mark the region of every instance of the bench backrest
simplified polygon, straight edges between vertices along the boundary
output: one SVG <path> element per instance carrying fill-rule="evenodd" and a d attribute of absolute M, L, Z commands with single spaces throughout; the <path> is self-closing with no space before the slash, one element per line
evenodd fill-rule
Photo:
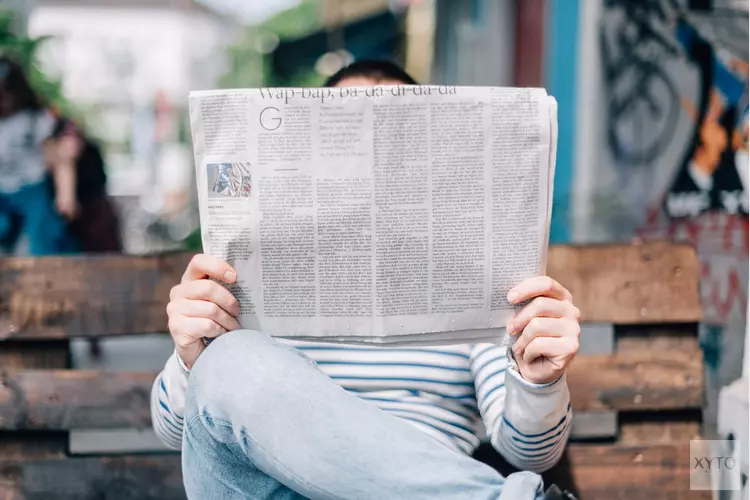
<path fill-rule="evenodd" d="M 70 369 L 70 339 L 76 337 L 106 337 L 165 332 L 167 319 L 165 309 L 171 287 L 178 283 L 190 256 L 184 253 L 149 257 L 113 256 L 44 258 L 9 258 L 0 260 L 0 498 L 115 498 L 162 499 L 183 498 L 179 457 L 173 454 L 151 454 L 72 456 L 69 450 L 70 430 L 150 429 L 149 395 L 155 372 L 108 372 Z M 567 482 L 584 498 L 668 498 L 681 498 L 687 491 L 689 437 L 698 435 L 703 394 L 702 359 L 696 335 L 701 312 L 698 290 L 699 263 L 691 247 L 664 243 L 550 248 L 547 272 L 570 289 L 586 323 L 582 337 L 582 350 L 568 374 L 575 412 L 573 441 L 596 441 L 571 444 L 556 482 Z"/>

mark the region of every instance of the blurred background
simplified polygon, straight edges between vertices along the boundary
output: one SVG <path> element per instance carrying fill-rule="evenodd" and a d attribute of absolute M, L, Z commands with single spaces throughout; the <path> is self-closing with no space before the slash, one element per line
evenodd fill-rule
<path fill-rule="evenodd" d="M 20 56 L 36 87 L 53 107 L 75 120 L 88 138 L 100 145 L 108 179 L 107 190 L 120 212 L 124 253 L 138 254 L 200 247 L 187 99 L 190 90 L 263 86 L 315 86 L 348 62 L 362 58 L 387 58 L 400 63 L 421 83 L 545 87 L 559 102 L 559 142 L 551 239 L 553 243 L 586 243 L 661 238 L 690 242 L 701 256 L 705 323 L 701 326 L 709 395 L 708 425 L 710 429 L 718 390 L 741 376 L 747 340 L 748 286 L 748 0 L 260 0 L 0 0 L 0 52 Z M 78 345 L 77 364 L 141 369 L 158 369 L 171 351 L 170 343 L 161 338 L 147 348 L 142 341 L 115 340 L 102 351 Z"/>

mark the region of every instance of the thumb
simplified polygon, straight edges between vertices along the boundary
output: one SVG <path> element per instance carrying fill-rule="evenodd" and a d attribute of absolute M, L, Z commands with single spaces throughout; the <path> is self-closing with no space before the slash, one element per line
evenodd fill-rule
<path fill-rule="evenodd" d="M 524 362 L 528 364 L 541 357 L 552 357 L 556 355 L 555 342 L 559 338 L 549 337 L 536 337 L 526 346 L 522 357 Z"/>

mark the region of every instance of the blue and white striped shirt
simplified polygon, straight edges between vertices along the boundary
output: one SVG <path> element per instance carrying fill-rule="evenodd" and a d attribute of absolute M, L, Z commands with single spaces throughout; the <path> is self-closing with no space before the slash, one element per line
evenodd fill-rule
<path fill-rule="evenodd" d="M 521 377 L 513 360 L 508 357 L 506 348 L 488 344 L 429 347 L 359 347 L 281 340 L 286 344 L 293 345 L 316 363 L 320 370 L 353 394 L 374 404 L 384 411 L 401 418 L 448 446 L 465 454 L 471 454 L 486 435 L 492 444 L 510 463 L 522 469 L 540 472 L 553 466 L 561 455 L 569 434 L 571 419 L 570 399 L 565 377 L 546 385 L 531 384 Z M 155 431 L 167 445 L 176 449 L 181 446 L 185 397 L 188 375 L 181 367 L 174 353 L 156 380 L 152 394 L 152 411 Z"/>

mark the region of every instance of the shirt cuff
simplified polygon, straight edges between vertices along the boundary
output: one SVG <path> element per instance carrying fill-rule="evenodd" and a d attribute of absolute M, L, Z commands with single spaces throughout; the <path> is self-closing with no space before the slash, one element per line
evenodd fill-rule
<path fill-rule="evenodd" d="M 181 370 L 185 375 L 189 375 L 190 374 L 190 370 L 180 356 L 176 350 L 175 349 L 174 354 L 176 359 Z"/>
<path fill-rule="evenodd" d="M 507 370 L 510 374 L 522 387 L 531 391 L 544 393 L 549 392 L 553 392 L 560 384 L 564 385 L 566 377 L 564 373 L 554 381 L 542 384 L 533 383 L 523 378 L 521 374 L 511 349 L 508 349 L 508 354 L 509 364 Z"/>

